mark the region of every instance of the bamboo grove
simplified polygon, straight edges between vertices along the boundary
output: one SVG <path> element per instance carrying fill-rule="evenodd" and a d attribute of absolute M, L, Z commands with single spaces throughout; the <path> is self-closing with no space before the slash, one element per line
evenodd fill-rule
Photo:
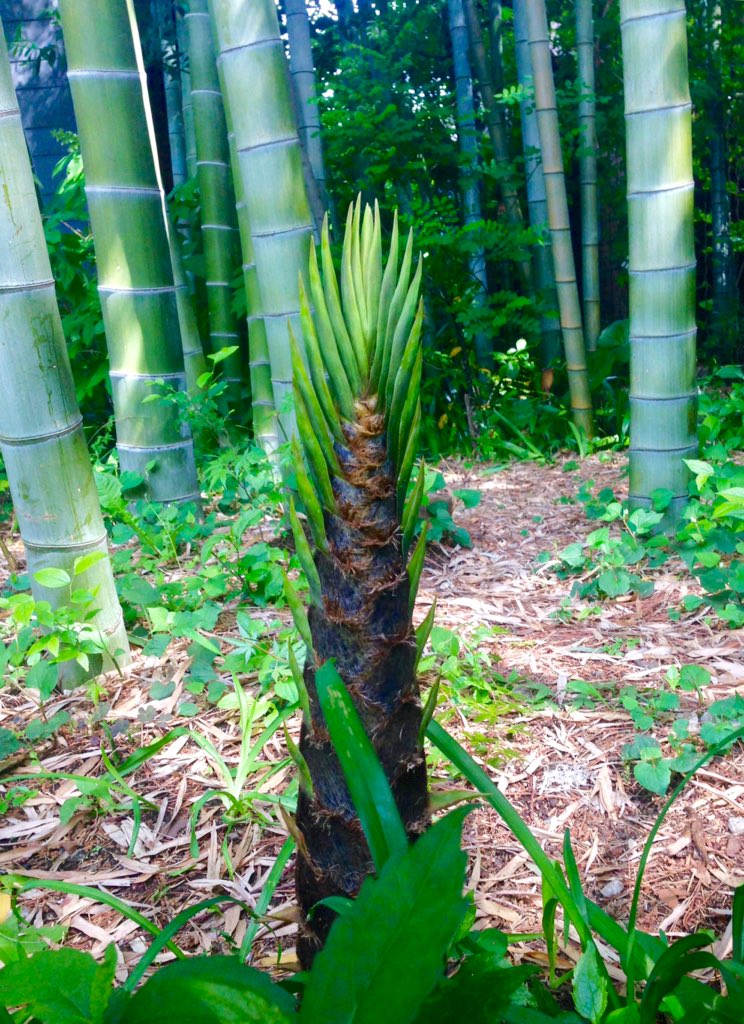
<path fill-rule="evenodd" d="M 157 0 L 59 0 L 59 13 L 84 170 L 120 472 L 137 480 L 136 496 L 170 504 L 201 501 L 195 440 L 175 398 L 202 393 L 211 356 L 225 383 L 220 415 L 247 422 L 285 487 L 287 516 L 310 596 L 306 611 L 289 579 L 286 596 L 307 652 L 304 669 L 289 655 L 304 711 L 299 747 L 293 750 L 301 781 L 296 817 L 298 897 L 303 916 L 299 958 L 309 967 L 335 914 L 317 901 L 355 894 L 373 864 L 320 711 L 315 673 L 334 662 L 385 770 L 409 837 L 425 832 L 430 818 L 416 667 L 434 612 L 415 631 L 412 616 L 427 538 L 419 516 L 426 478 L 421 449 L 434 449 L 449 418 L 465 423 L 471 447 L 503 426 L 512 442 L 553 414 L 581 452 L 600 431 L 597 405 L 624 372 L 629 376 L 630 499 L 644 506 L 659 487 L 670 491 L 677 510 L 688 490 L 685 460 L 696 451 L 696 236 L 688 34 L 698 31 L 697 16 L 682 0 L 621 0 L 618 12 L 599 18 L 596 5 L 539 0 L 336 3 L 319 12 L 299 0 Z M 35 588 L 43 596 L 43 569 L 83 574 L 98 596 L 102 654 L 121 663 L 129 656 L 99 509 L 6 53 L 0 52 L 2 203 L 0 207 L 0 446 Z M 724 147 L 716 153 L 711 323 L 726 324 L 727 358 L 742 357 Z M 717 105 L 709 101 L 710 117 L 723 119 L 722 17 L 703 5 Z M 145 22 L 156 36 L 166 122 L 159 131 L 141 41 Z M 630 339 L 629 371 L 609 349 L 608 292 Z M 624 128 L 624 158 L 604 159 L 600 128 L 610 123 L 609 107 Z M 198 231 L 173 220 L 165 188 L 166 169 L 175 186 L 173 209 L 194 193 Z M 621 253 L 602 284 L 602 211 Z M 601 96 L 600 44 L 625 96 Z M 536 373 L 526 383 L 518 364 L 526 345 Z M 553 70 L 571 59 L 573 93 Z M 575 146 L 564 138 L 568 106 L 577 125 Z M 607 53 L 608 24 L 616 34 L 612 60 Z M 617 222 L 627 209 L 627 245 Z"/>

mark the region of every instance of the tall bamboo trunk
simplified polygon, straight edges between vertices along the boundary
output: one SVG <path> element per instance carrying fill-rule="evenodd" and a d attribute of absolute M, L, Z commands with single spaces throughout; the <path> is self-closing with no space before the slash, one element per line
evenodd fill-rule
<path fill-rule="evenodd" d="M 584 335 L 587 351 L 594 351 L 600 330 L 599 236 L 595 81 L 594 52 L 594 33 L 592 0 L 575 0 L 578 77 L 581 91 L 578 114 L 580 139 L 579 146 L 582 247 L 582 286 Z"/>
<path fill-rule="evenodd" d="M 686 10 L 684 0 L 620 0 L 626 127 L 630 289 L 631 402 L 630 499 L 646 503 L 655 489 L 664 488 L 673 493 L 672 513 L 682 508 L 686 500 L 688 472 L 682 460 L 696 452 L 696 344 L 691 113 L 687 63 Z"/>
<path fill-rule="evenodd" d="M 303 177 L 302 158 L 288 73 L 274 0 L 209 0 L 218 44 L 225 103 L 234 132 L 250 226 L 271 370 L 273 395 L 281 436 L 288 439 L 294 434 L 294 418 L 288 406 L 292 378 L 288 328 L 300 335 L 298 278 L 306 263 L 313 225 Z"/>
<path fill-rule="evenodd" d="M 420 403 L 422 305 L 418 298 L 422 264 L 412 276 L 412 239 L 399 266 L 397 221 L 384 273 L 379 211 L 361 213 L 361 202 L 349 213 L 342 263 L 340 298 L 326 233 L 322 245 L 322 274 L 313 258 L 306 288 L 316 304 L 314 317 L 304 304 L 303 324 L 308 372 L 295 348 L 295 391 L 300 443 L 294 447 L 298 489 L 309 528 L 309 540 L 291 504 L 290 515 L 298 553 L 310 584 L 311 602 L 307 617 L 289 588 L 295 618 L 307 647 L 304 680 L 296 669 L 297 682 L 306 699 L 299 749 L 312 785 L 301 785 L 295 819 L 300 836 L 296 873 L 298 900 L 303 916 L 297 948 L 302 966 L 309 967 L 335 916 L 325 905 L 308 918 L 309 909 L 328 896 L 353 896 L 372 867 L 370 853 L 319 708 L 315 672 L 331 658 L 346 685 L 387 776 L 409 836 L 414 837 L 428 825 L 426 767 L 422 744 L 422 717 L 416 674 L 417 650 L 411 615 L 423 560 L 425 537 L 412 545 L 425 476 L 422 465 L 412 497 L 405 498 L 417 450 Z"/>
<path fill-rule="evenodd" d="M 227 386 L 227 399 L 231 409 L 240 411 L 242 390 L 241 336 L 232 306 L 232 279 L 240 263 L 240 248 L 225 114 L 217 69 L 217 58 L 207 0 L 189 0 L 189 8 L 185 15 L 189 49 L 191 96 L 196 146 L 196 163 L 201 205 L 201 229 L 203 241 L 211 352 L 216 353 L 231 346 L 237 350 L 220 365 Z"/>
<path fill-rule="evenodd" d="M 535 94 L 535 101 L 552 245 L 552 251 L 562 333 L 569 383 L 571 409 L 574 422 L 590 438 L 593 434 L 592 407 L 580 305 L 572 243 L 562 154 L 546 12 L 544 0 L 530 0 L 527 4 L 527 28 Z"/>
<path fill-rule="evenodd" d="M 181 185 L 187 180 L 186 148 L 183 119 L 181 82 L 181 55 L 178 49 L 176 34 L 176 27 L 173 0 L 153 0 L 152 8 L 153 22 L 157 26 L 161 41 L 167 118 L 172 177 L 174 187 Z"/>
<path fill-rule="evenodd" d="M 518 196 L 513 180 L 506 126 L 502 105 L 495 99 L 495 86 L 489 66 L 475 0 L 464 0 L 463 5 L 471 54 L 477 83 L 483 106 L 495 163 L 499 174 L 499 183 L 507 221 L 520 230 L 524 224 Z M 533 291 L 532 268 L 526 254 L 521 254 L 517 263 L 523 287 L 529 292 Z"/>
<path fill-rule="evenodd" d="M 113 3 L 108 0 L 61 0 L 60 9 L 68 62 L 68 71 L 86 175 L 86 192 L 94 238 L 99 287 L 109 358 L 120 467 L 143 478 L 145 494 L 157 501 L 199 500 L 199 492 L 192 440 L 173 403 L 158 396 L 158 382 L 163 381 L 176 390 L 185 390 L 186 382 L 165 202 L 156 162 L 155 147 L 134 10 L 130 1 Z"/>
<path fill-rule="evenodd" d="M 313 60 L 310 24 L 305 0 L 286 0 L 285 5 L 290 56 L 290 68 L 297 104 L 299 135 L 317 191 L 320 207 L 324 213 L 329 207 L 321 131 L 320 114 L 317 98 L 315 65 Z M 318 227 L 322 222 L 322 215 Z"/>
<path fill-rule="evenodd" d="M 196 178 L 197 171 L 196 164 L 196 141 L 194 119 L 191 97 L 191 76 L 187 58 L 188 52 L 188 35 L 182 9 L 176 12 L 176 38 L 178 50 L 184 63 L 181 69 L 181 99 L 187 179 Z"/>
<path fill-rule="evenodd" d="M 129 648 L 108 554 L 107 540 L 75 392 L 36 195 L 34 180 L 14 89 L 3 27 L 0 21 L 0 175 L 4 184 L 0 209 L 0 445 L 14 507 L 26 553 L 33 596 L 57 606 L 68 602 L 71 587 L 47 588 L 34 577 L 39 570 L 53 567 L 66 571 L 74 588 L 94 591 L 97 614 L 92 624 L 100 631 L 104 652 L 121 666 L 128 661 Z"/>
<path fill-rule="evenodd" d="M 739 335 L 739 304 L 731 229 L 730 206 L 728 191 L 728 156 L 720 48 L 722 25 L 721 4 L 712 0 L 704 0 L 702 7 L 708 50 L 707 72 L 708 98 L 704 106 L 709 135 L 711 184 L 710 196 L 712 249 L 712 298 L 711 329 L 715 342 L 715 348 L 721 361 L 744 360 L 744 348 Z"/>
<path fill-rule="evenodd" d="M 541 358 L 545 387 L 549 390 L 551 369 L 560 355 L 561 345 L 561 334 L 547 206 L 546 188 L 541 156 L 539 132 L 533 98 L 533 79 L 527 31 L 525 0 L 514 0 L 513 13 L 517 78 L 522 91 L 520 110 L 528 208 L 530 224 L 540 240 L 532 249 L 535 279 L 542 306 L 540 325 L 541 337 Z"/>
<path fill-rule="evenodd" d="M 463 222 L 466 227 L 482 220 L 482 215 L 478 173 L 478 146 L 476 130 L 472 77 L 468 52 L 468 37 L 462 0 L 448 0 L 449 26 L 452 45 L 455 83 L 458 136 L 462 156 L 461 187 L 463 207 Z M 487 301 L 488 287 L 485 251 L 482 246 L 475 246 L 469 257 L 469 268 L 473 289 L 473 301 L 476 306 L 485 307 Z M 481 330 L 476 333 L 474 341 L 478 368 L 493 369 L 493 350 L 492 339 Z"/>
<path fill-rule="evenodd" d="M 263 316 L 250 223 L 236 143 L 229 107 L 225 106 L 232 175 L 235 188 L 236 210 L 243 261 L 242 266 L 246 298 L 252 421 L 255 441 L 267 453 L 275 452 L 281 443 L 274 403 L 266 327 Z M 226 92 L 220 67 L 220 85 L 224 96 Z"/>

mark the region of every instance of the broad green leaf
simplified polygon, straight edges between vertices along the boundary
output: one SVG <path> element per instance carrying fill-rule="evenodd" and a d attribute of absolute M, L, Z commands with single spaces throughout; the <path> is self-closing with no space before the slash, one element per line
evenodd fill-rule
<path fill-rule="evenodd" d="M 107 553 L 102 551 L 94 551 L 75 559 L 73 566 L 73 571 L 74 575 L 79 575 L 85 572 L 92 567 L 108 557 Z"/>
<path fill-rule="evenodd" d="M 119 1024 L 284 1024 L 294 1016 L 294 1000 L 286 991 L 274 984 L 266 974 L 243 964 L 235 957 L 210 956 L 190 958 L 161 968 L 134 996 L 121 1017 Z"/>
<path fill-rule="evenodd" d="M 34 572 L 33 577 L 40 586 L 50 589 L 59 589 L 69 585 L 72 579 L 66 571 L 58 567 L 47 567 Z"/>
<path fill-rule="evenodd" d="M 574 969 L 572 983 L 574 1003 L 578 1012 L 588 1019 L 592 1024 L 599 1024 L 607 1006 L 608 996 L 606 973 L 601 972 L 598 953 L 595 946 L 591 945 L 585 950 Z"/>
<path fill-rule="evenodd" d="M 91 955 L 73 949 L 45 950 L 25 959 L 15 961 L 0 971 L 0 999 L 5 1007 L 24 1006 L 43 1024 L 101 1024 L 112 989 L 116 960 L 114 947 L 110 945 L 113 955 L 108 954 L 100 966 Z"/>
<path fill-rule="evenodd" d="M 634 765 L 633 771 L 636 781 L 642 786 L 651 792 L 661 795 L 665 795 L 671 780 L 671 772 L 665 760 L 656 757 L 653 761 L 643 760 Z"/>
<path fill-rule="evenodd" d="M 625 570 L 607 569 L 598 576 L 597 584 L 600 590 L 608 596 L 614 598 L 625 594 L 629 592 L 631 588 L 631 576 Z"/>
<path fill-rule="evenodd" d="M 435 824 L 414 844 L 390 857 L 378 877 L 366 879 L 352 908 L 334 923 L 324 949 L 317 957 L 306 988 L 299 1019 L 302 1024 L 408 1024 L 413 1018 L 430 992 L 443 977 L 447 951 L 468 906 L 462 895 L 467 858 L 460 848 L 462 824 L 468 809 L 457 809 Z"/>
<path fill-rule="evenodd" d="M 13 732 L 3 727 L 0 727 L 0 761 L 16 752 L 21 747 L 21 743 Z"/>
<path fill-rule="evenodd" d="M 473 508 L 479 504 L 482 496 L 480 491 L 475 489 L 453 489 L 453 495 L 463 502 L 463 503 L 466 508 Z"/>
<path fill-rule="evenodd" d="M 482 954 L 467 959 L 454 976 L 446 979 L 427 1000 L 415 1020 L 415 1024 L 452 1024 L 457 1021 L 469 1024 L 491 1024 L 502 1019 L 504 1012 L 510 1007 L 513 994 L 532 976 L 539 972 L 539 967 L 528 965 L 513 967 L 499 966 L 491 955 Z"/>

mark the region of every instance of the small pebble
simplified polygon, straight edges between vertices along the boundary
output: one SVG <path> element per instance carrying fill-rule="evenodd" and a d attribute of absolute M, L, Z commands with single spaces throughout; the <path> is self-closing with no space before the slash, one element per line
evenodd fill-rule
<path fill-rule="evenodd" d="M 601 890 L 601 895 L 607 899 L 620 895 L 623 891 L 623 884 L 619 878 L 612 878 Z"/>
<path fill-rule="evenodd" d="M 731 834 L 735 836 L 740 836 L 744 835 L 744 817 L 739 817 L 733 816 L 728 818 L 728 827 Z"/>

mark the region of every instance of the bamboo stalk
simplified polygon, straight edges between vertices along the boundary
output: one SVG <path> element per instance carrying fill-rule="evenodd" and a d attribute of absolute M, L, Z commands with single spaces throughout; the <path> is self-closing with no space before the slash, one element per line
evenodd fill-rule
<path fill-rule="evenodd" d="M 181 69 L 181 105 L 184 135 L 185 154 L 187 178 L 191 179 L 196 177 L 196 143 L 194 119 L 191 95 L 191 76 L 188 61 L 188 35 L 182 10 L 177 9 L 175 18 L 176 40 L 179 53 L 185 61 Z"/>
<path fill-rule="evenodd" d="M 235 138 L 254 251 L 261 306 L 265 324 L 275 406 L 281 436 L 288 439 L 294 434 L 294 417 L 291 411 L 292 371 L 288 327 L 300 338 L 299 299 L 299 275 L 306 266 L 313 225 L 302 172 L 302 155 L 286 63 L 274 0 L 209 0 L 216 32 L 224 96 Z"/>
<path fill-rule="evenodd" d="M 631 377 L 630 382 L 630 499 L 646 504 L 655 488 L 665 488 L 673 493 L 672 514 L 680 511 L 687 499 L 688 471 L 682 459 L 694 456 L 697 449 L 695 372 L 696 368 L 695 277 L 691 116 L 687 63 L 686 10 L 684 0 L 620 0 L 625 106 L 629 237 Z"/>
<path fill-rule="evenodd" d="M 110 563 L 106 536 L 76 397 L 35 190 L 34 180 L 14 90 L 5 36 L 0 21 L 0 173 L 3 183 L 3 200 L 0 204 L 0 450 L 6 468 L 13 504 L 25 550 L 33 594 L 37 600 L 46 600 L 56 607 L 69 601 L 71 587 L 47 588 L 34 576 L 39 570 L 52 567 L 63 569 L 74 582 L 74 588 L 95 592 L 97 612 L 93 624 L 101 632 L 108 668 L 113 658 L 120 667 L 129 660 L 129 648 Z M 90 567 L 76 574 L 76 560 L 94 555 Z M 94 672 L 103 665 L 90 665 Z"/>
<path fill-rule="evenodd" d="M 199 493 L 192 439 L 174 404 L 158 396 L 157 385 L 161 380 L 176 390 L 185 390 L 186 383 L 165 202 L 159 175 L 135 17 L 131 0 L 61 0 L 60 11 L 68 61 L 68 71 L 86 175 L 86 191 L 95 245 L 98 279 L 109 358 L 120 467 L 142 477 L 144 494 L 157 501 L 198 501 Z"/>
<path fill-rule="evenodd" d="M 240 344 L 241 339 L 236 318 L 232 309 L 232 277 L 239 263 L 239 239 L 225 115 L 216 62 L 216 54 L 207 0 L 191 0 L 185 18 L 189 49 L 191 100 L 194 119 L 196 150 L 196 165 L 201 201 L 201 229 L 203 238 L 211 350 L 215 354 L 225 347 L 234 347 L 238 350 L 221 364 L 230 408 L 240 411 L 241 405 L 242 383 Z"/>
<path fill-rule="evenodd" d="M 177 43 L 175 17 L 172 0 L 153 0 L 153 22 L 157 26 L 160 38 L 164 78 L 164 84 L 173 187 L 181 185 L 187 180 L 186 147 L 183 121 L 180 55 Z"/>
<path fill-rule="evenodd" d="M 321 131 L 320 115 L 317 98 L 315 65 L 313 60 L 310 24 L 305 0 L 286 0 L 285 6 L 290 58 L 290 71 L 297 101 L 298 124 L 300 140 L 306 153 L 310 168 L 318 193 L 320 204 L 323 211 L 329 209 Z"/>
<path fill-rule="evenodd" d="M 515 227 L 521 229 L 525 226 L 517 192 L 512 178 L 510 156 L 503 107 L 495 98 L 495 85 L 487 60 L 482 31 L 475 0 L 464 0 L 463 6 L 473 66 L 485 114 L 485 118 L 493 153 L 494 161 L 499 173 L 499 185 L 507 221 Z M 526 254 L 521 253 L 517 263 L 522 283 L 528 293 L 533 291 L 532 267 Z"/>
<path fill-rule="evenodd" d="M 577 426 L 590 438 L 593 434 L 592 407 L 583 331 L 572 244 L 562 155 L 545 4 L 544 0 L 530 0 L 527 4 L 527 27 L 535 93 L 535 103 L 545 184 L 555 277 L 569 385 L 572 416 Z"/>
<path fill-rule="evenodd" d="M 601 327 L 600 313 L 599 264 L 599 236 L 595 83 L 594 50 L 594 35 L 592 0 L 575 0 L 578 77 L 581 90 L 578 114 L 580 141 L 580 189 L 581 201 L 583 316 L 586 350 L 594 352 Z"/>
<path fill-rule="evenodd" d="M 461 181 L 460 185 L 463 205 L 463 222 L 466 227 L 482 221 L 482 215 L 478 175 L 478 154 L 471 68 L 468 56 L 468 36 L 463 5 L 463 0 L 448 0 L 449 28 L 452 44 L 455 84 L 458 139 L 462 156 Z M 469 257 L 469 268 L 473 291 L 473 303 L 479 307 L 485 307 L 488 294 L 488 284 L 485 252 L 482 245 L 474 247 Z M 477 362 L 480 369 L 493 369 L 492 340 L 481 330 L 476 333 L 474 340 Z"/>
<path fill-rule="evenodd" d="M 525 0 L 514 0 L 513 12 L 517 79 L 523 91 L 520 109 L 528 210 L 530 225 L 540 240 L 532 249 L 535 279 L 543 310 L 540 322 L 542 370 L 549 371 L 561 353 L 561 332 L 554 272 L 545 183 L 541 156 L 539 131 L 533 97 L 534 90 L 526 20 Z"/>

